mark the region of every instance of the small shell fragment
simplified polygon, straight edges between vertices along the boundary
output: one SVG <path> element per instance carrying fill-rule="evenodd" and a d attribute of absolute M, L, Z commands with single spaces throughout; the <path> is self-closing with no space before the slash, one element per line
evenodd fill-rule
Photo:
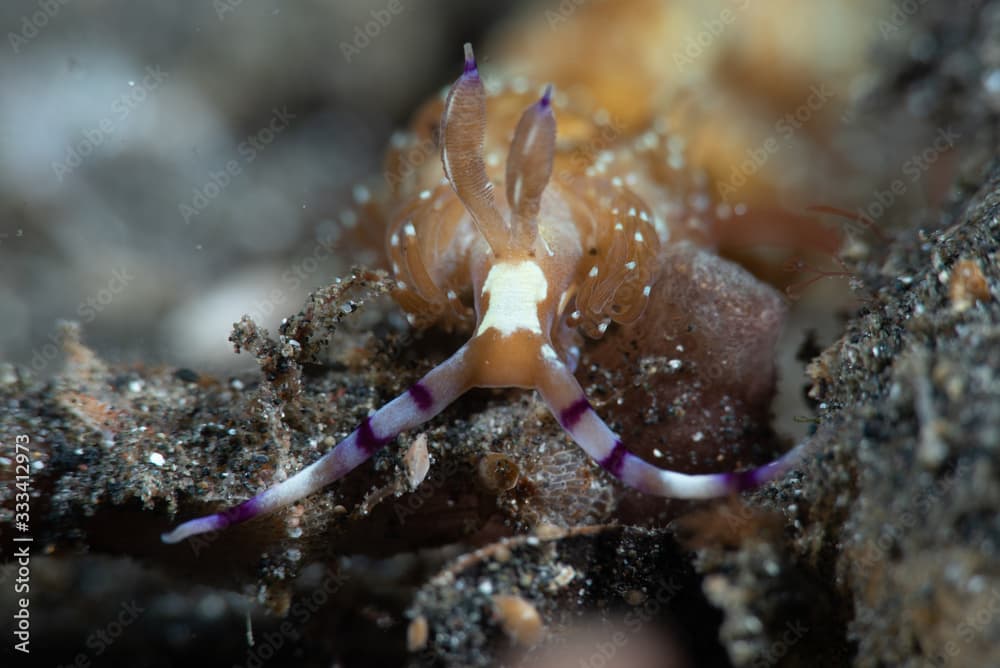
<path fill-rule="evenodd" d="M 414 440 L 406 452 L 403 457 L 403 462 L 406 468 L 408 486 L 412 492 L 424 481 L 429 470 L 430 462 L 427 447 L 427 437 L 425 433 L 421 433 Z"/>
<path fill-rule="evenodd" d="M 426 647 L 429 634 L 429 626 L 426 617 L 419 615 L 412 620 L 409 625 L 407 631 L 407 647 L 410 652 L 416 652 L 421 650 Z"/>
<path fill-rule="evenodd" d="M 957 312 L 965 311 L 977 301 L 985 302 L 990 300 L 990 292 L 984 275 L 978 263 L 969 259 L 962 259 L 956 263 L 951 272 L 949 286 L 949 293 L 953 309 Z"/>
<path fill-rule="evenodd" d="M 499 453 L 488 453 L 480 459 L 478 466 L 478 475 L 484 486 L 491 491 L 497 493 L 509 490 L 517 484 L 519 477 L 519 470 L 517 465 L 511 458 Z"/>

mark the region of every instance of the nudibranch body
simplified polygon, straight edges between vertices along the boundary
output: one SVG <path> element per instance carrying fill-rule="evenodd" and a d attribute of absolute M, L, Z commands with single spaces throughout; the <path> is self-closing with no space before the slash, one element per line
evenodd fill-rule
<path fill-rule="evenodd" d="M 397 213 L 387 232 L 387 249 L 397 280 L 397 299 L 406 311 L 453 324 L 471 323 L 472 336 L 457 352 L 375 413 L 322 458 L 285 481 L 227 511 L 188 521 L 162 537 L 170 544 L 279 509 L 345 476 L 400 434 L 432 418 L 473 387 L 516 387 L 536 389 L 565 432 L 611 475 L 646 494 L 691 499 L 716 497 L 754 487 L 783 473 L 792 462 L 793 453 L 762 467 L 741 472 L 691 475 L 660 469 L 631 453 L 594 410 L 573 374 L 579 357 L 579 330 L 592 337 L 600 337 L 612 322 L 631 323 L 641 316 L 657 276 L 657 254 L 665 232 L 661 211 L 655 211 L 614 170 L 589 168 L 582 175 L 556 166 L 557 129 L 551 87 L 519 117 L 502 172 L 493 152 L 486 151 L 486 92 L 469 45 L 463 73 L 453 85 L 442 110 L 439 133 L 443 180 L 417 192 Z M 495 197 L 494 182 L 503 182 L 504 198 Z"/>

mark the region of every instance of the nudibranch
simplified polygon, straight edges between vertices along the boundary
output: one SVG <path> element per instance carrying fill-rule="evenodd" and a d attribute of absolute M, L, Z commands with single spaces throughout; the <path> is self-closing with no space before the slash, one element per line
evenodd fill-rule
<path fill-rule="evenodd" d="M 473 325 L 471 338 L 454 354 L 368 418 L 327 454 L 295 475 L 231 509 L 186 522 L 161 537 L 167 544 L 226 527 L 282 508 L 342 478 L 403 432 L 429 421 L 469 389 L 477 387 L 514 387 L 535 389 L 568 435 L 608 473 L 645 494 L 687 499 L 711 498 L 750 489 L 783 474 L 792 464 L 795 450 L 764 466 L 740 472 L 689 474 L 661 469 L 632 454 L 595 411 L 574 375 L 579 356 L 579 330 L 593 338 L 602 335 L 611 322 L 631 323 L 641 316 L 656 279 L 659 239 L 649 207 L 624 182 L 597 174 L 568 179 L 553 173 L 557 133 L 551 85 L 521 116 L 512 137 L 504 172 L 492 178 L 483 152 L 486 133 L 486 93 L 470 45 L 466 45 L 464 69 L 447 96 L 440 122 L 440 154 L 445 178 L 437 187 L 422 191 L 405 206 L 387 231 L 388 252 L 398 283 L 397 301 L 408 311 L 425 311 Z M 493 179 L 503 180 L 505 198 L 496 198 Z M 472 285 L 471 308 L 462 298 Z"/>

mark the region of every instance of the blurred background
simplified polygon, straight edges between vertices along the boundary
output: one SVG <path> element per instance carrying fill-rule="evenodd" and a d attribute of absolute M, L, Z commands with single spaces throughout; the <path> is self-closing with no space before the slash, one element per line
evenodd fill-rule
<path fill-rule="evenodd" d="M 228 0 L 200 3 L 75 0 L 71 2 L 7 2 L 0 7 L 3 42 L 0 59 L 0 359 L 20 363 L 44 377 L 57 371 L 56 319 L 81 320 L 86 341 L 111 360 L 197 366 L 208 371 L 253 364 L 232 354 L 227 338 L 232 323 L 248 312 L 270 327 L 301 304 L 303 295 L 367 258 L 326 254 L 317 242 L 335 238 L 355 184 L 377 176 L 388 136 L 453 71 L 463 40 L 474 40 L 519 3 L 437 1 L 394 5 L 354 1 L 289 3 Z M 374 38 L 358 32 L 381 17 Z"/>

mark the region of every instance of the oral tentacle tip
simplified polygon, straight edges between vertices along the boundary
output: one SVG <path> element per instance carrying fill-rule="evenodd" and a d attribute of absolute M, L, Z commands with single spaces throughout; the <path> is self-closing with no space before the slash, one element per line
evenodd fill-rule
<path fill-rule="evenodd" d="M 550 109 L 551 105 L 553 90 L 553 85 L 550 83 L 545 86 L 542 97 L 538 100 L 538 105 L 540 109 L 545 110 Z"/>

